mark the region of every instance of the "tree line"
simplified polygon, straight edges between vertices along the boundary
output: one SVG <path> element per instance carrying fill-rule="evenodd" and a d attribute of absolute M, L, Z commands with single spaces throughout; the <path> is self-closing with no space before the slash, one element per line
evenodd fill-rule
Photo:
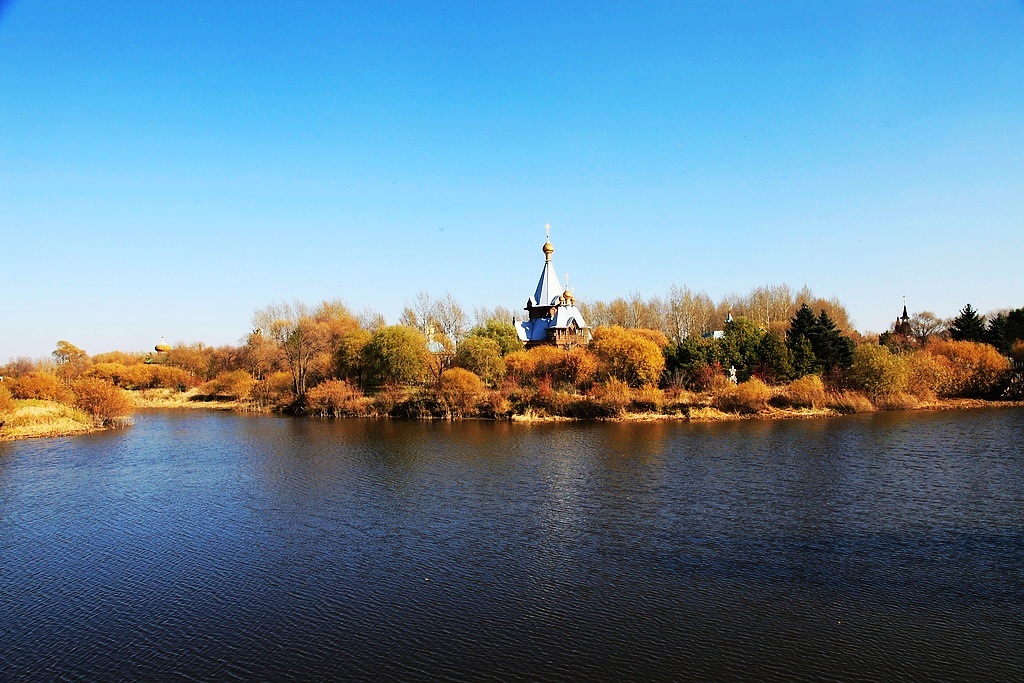
<path fill-rule="evenodd" d="M 646 408 L 683 411 L 702 402 L 730 409 L 775 404 L 823 406 L 830 395 L 835 405 L 898 407 L 946 396 L 1013 397 L 1020 391 L 1008 358 L 1024 357 L 1024 309 L 997 312 L 985 317 L 968 305 L 955 318 L 943 322 L 925 310 L 876 337 L 864 337 L 851 328 L 846 310 L 838 300 L 815 297 L 811 291 L 772 285 L 713 303 L 706 294 L 674 286 L 665 298 L 631 297 L 580 304 L 595 332 L 589 346 L 566 349 L 539 347 L 525 350 L 518 338 L 508 308 L 478 309 L 470 317 L 449 293 L 436 300 L 423 291 L 407 304 L 395 326 L 368 308 L 357 314 L 339 299 L 310 306 L 298 301 L 272 304 L 253 312 L 253 329 L 236 347 L 178 343 L 165 353 L 103 353 L 92 356 L 63 340 L 47 360 L 14 359 L 0 370 L 5 392 L 16 398 L 62 400 L 75 382 L 90 378 L 119 389 L 193 391 L 205 397 L 237 399 L 257 408 L 328 414 L 467 415 L 507 416 L 516 413 L 598 416 Z"/>

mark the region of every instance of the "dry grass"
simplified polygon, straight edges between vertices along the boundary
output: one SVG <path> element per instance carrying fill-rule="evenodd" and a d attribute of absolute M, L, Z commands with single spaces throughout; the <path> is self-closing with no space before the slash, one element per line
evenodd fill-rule
<path fill-rule="evenodd" d="M 854 391 L 843 391 L 843 392 L 829 394 L 826 405 L 831 409 L 844 414 L 871 412 L 875 412 L 875 407 L 872 403 L 864 394 Z"/>
<path fill-rule="evenodd" d="M 198 389 L 191 389 L 182 393 L 176 389 L 160 388 L 158 389 L 148 389 L 128 392 L 133 400 L 136 408 L 191 408 L 225 410 L 240 410 L 249 408 L 248 403 L 236 400 L 210 400 L 202 395 Z"/>
<path fill-rule="evenodd" d="M 18 400 L 14 411 L 5 415 L 0 430 L 0 441 L 45 437 L 62 436 L 87 433 L 100 429 L 92 417 L 82 410 L 52 401 L 33 399 L 31 400 Z"/>
<path fill-rule="evenodd" d="M 912 395 L 904 392 L 898 392 L 891 395 L 875 397 L 873 402 L 878 410 L 909 410 L 917 408 L 922 402 Z"/>

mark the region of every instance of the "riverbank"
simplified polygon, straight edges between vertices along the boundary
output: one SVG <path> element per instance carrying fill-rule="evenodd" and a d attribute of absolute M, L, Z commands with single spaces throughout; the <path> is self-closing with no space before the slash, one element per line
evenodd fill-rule
<path fill-rule="evenodd" d="M 1024 403 L 1017 401 L 970 399 L 929 399 L 912 405 L 884 408 L 875 407 L 868 403 L 865 407 L 857 409 L 826 407 L 790 407 L 767 405 L 757 410 L 733 411 L 716 408 L 712 395 L 694 395 L 694 402 L 687 404 L 673 404 L 661 410 L 624 411 L 616 415 L 596 417 L 578 417 L 554 414 L 529 408 L 523 412 L 482 418 L 524 423 L 585 421 L 589 420 L 631 422 L 674 421 L 708 422 L 758 419 L 765 420 L 792 419 L 809 419 L 838 416 L 855 412 L 874 412 L 894 409 L 927 411 L 977 409 L 1004 407 L 1023 407 Z M 152 389 L 130 393 L 137 408 L 164 409 L 195 409 L 249 412 L 273 412 L 270 408 L 259 406 L 251 402 L 205 396 L 194 389 L 183 393 L 172 389 Z M 385 414 L 374 413 L 354 416 L 390 419 L 396 417 Z M 417 419 L 451 419 L 423 413 Z"/>
<path fill-rule="evenodd" d="M 100 431 L 105 428 L 97 425 L 92 417 L 85 411 L 53 401 L 32 399 L 30 400 L 16 400 L 14 411 L 4 415 L 0 424 L 0 441 L 8 441 L 26 439 L 77 435 Z"/>
<path fill-rule="evenodd" d="M 707 403 L 699 402 L 669 411 L 650 411 L 624 412 L 615 416 L 588 418 L 553 415 L 533 410 L 492 419 L 498 419 L 521 423 L 575 422 L 582 421 L 641 422 L 670 421 L 713 422 L 725 421 L 809 419 L 838 416 L 851 412 L 829 408 L 802 408 L 767 406 L 759 410 L 742 412 L 724 411 Z M 86 412 L 54 401 L 36 400 L 17 401 L 15 411 L 6 415 L 0 425 L 0 441 L 80 435 L 116 428 L 123 425 L 102 426 Z M 184 392 L 168 389 L 152 389 L 130 393 L 136 408 L 157 409 L 190 409 L 247 412 L 272 412 L 250 402 L 204 396 L 195 390 Z M 977 399 L 932 399 L 904 409 L 925 411 L 962 410 L 1007 407 L 1024 407 L 1024 403 L 1017 401 L 993 401 Z M 445 419 L 435 416 L 423 416 L 419 419 Z M 387 415 L 376 415 L 371 417 L 390 419 Z"/>
<path fill-rule="evenodd" d="M 199 393 L 198 389 L 193 389 L 183 392 L 173 389 L 160 388 L 134 391 L 129 391 L 136 408 L 196 409 L 254 412 L 267 412 L 261 410 L 251 402 L 238 400 L 233 398 L 222 398 L 206 396 Z"/>

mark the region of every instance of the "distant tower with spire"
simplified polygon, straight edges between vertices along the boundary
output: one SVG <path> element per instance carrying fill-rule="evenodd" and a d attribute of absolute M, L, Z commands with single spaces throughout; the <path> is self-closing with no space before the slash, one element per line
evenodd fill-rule
<path fill-rule="evenodd" d="M 911 333 L 910 320 L 906 305 L 906 298 L 904 294 L 903 300 L 904 302 L 902 314 L 895 322 L 893 330 L 894 333 L 905 337 L 909 337 Z"/>
<path fill-rule="evenodd" d="M 516 324 L 518 336 L 527 348 L 542 345 L 552 345 L 563 348 L 569 348 L 588 343 L 592 335 L 590 329 L 576 305 L 575 296 L 567 286 L 563 291 L 552 262 L 552 255 L 555 250 L 550 241 L 550 224 L 545 224 L 546 240 L 542 248 L 546 260 L 540 278 L 534 293 L 527 301 L 525 308 L 528 314 L 528 320 Z"/>

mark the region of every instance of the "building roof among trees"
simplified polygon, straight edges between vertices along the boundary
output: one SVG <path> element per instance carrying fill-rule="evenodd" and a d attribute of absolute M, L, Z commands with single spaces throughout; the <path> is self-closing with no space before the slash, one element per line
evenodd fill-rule
<path fill-rule="evenodd" d="M 543 248 L 545 255 L 545 262 L 536 290 L 529 303 L 530 306 L 545 306 L 556 305 L 558 299 L 562 294 L 563 290 L 552 263 L 551 258 L 554 248 L 548 239 Z"/>
<path fill-rule="evenodd" d="M 554 315 L 544 314 L 539 317 L 532 311 L 531 319 L 516 324 L 517 334 L 522 342 L 536 342 L 550 340 L 552 330 L 575 328 L 585 330 L 590 329 L 582 314 L 577 307 L 575 298 L 567 288 L 563 290 L 554 268 L 551 257 L 555 249 L 547 239 L 542 249 L 545 256 L 545 263 L 534 294 L 527 302 L 527 310 L 552 307 Z"/>

